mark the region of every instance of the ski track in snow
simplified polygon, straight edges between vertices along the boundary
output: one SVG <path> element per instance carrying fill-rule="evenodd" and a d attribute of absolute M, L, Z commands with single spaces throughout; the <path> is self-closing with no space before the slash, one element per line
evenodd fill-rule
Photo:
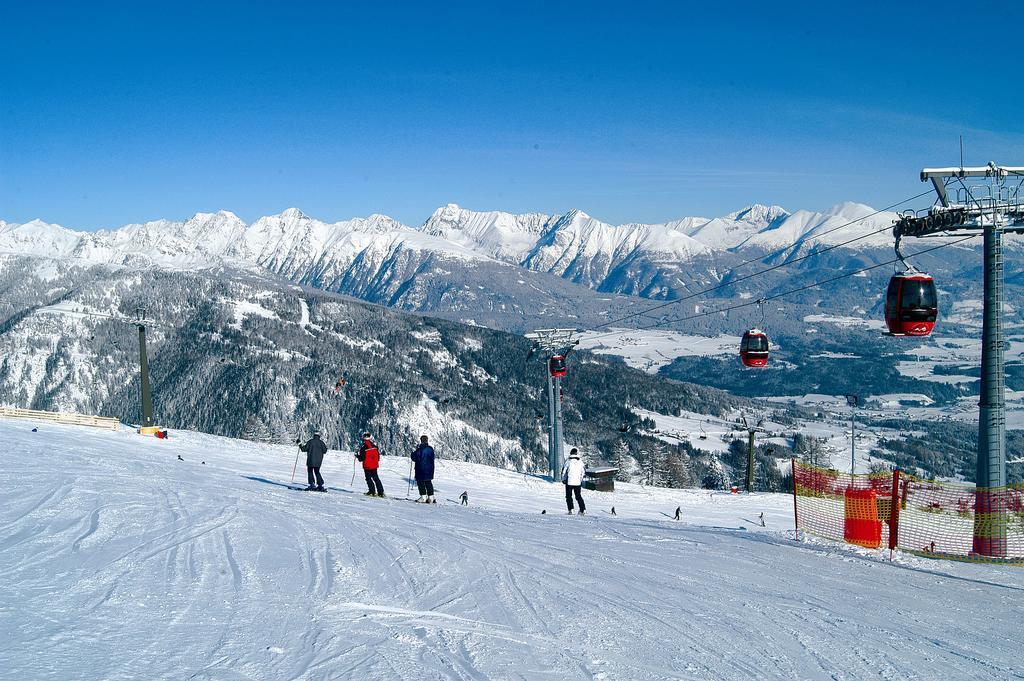
<path fill-rule="evenodd" d="M 787 538 L 792 499 L 784 495 L 738 496 L 624 486 L 614 494 L 586 493 L 590 518 L 566 517 L 561 489 L 535 477 L 452 461 L 438 461 L 438 506 L 422 507 L 398 499 L 374 500 L 343 488 L 351 476 L 351 455 L 332 451 L 322 469 L 332 492 L 314 495 L 286 489 L 295 450 L 175 431 L 167 441 L 66 426 L 0 420 L 0 580 L 0 676 L 5 678 L 180 679 L 833 679 L 1024 678 L 1018 652 L 1024 640 L 1013 616 L 1024 593 L 1024 571 L 1015 568 L 953 564 L 908 557 L 889 564 L 879 554 L 821 542 L 796 543 Z M 406 459 L 386 457 L 381 474 L 389 495 L 405 496 Z M 738 529 L 763 510 L 769 528 Z M 463 489 L 469 491 L 470 507 L 454 503 Z M 679 505 L 685 522 L 665 519 Z"/>

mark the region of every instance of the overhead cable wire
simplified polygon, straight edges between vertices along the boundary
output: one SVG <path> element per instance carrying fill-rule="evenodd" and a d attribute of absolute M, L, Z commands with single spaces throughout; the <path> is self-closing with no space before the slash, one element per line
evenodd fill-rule
<path fill-rule="evenodd" d="M 825 231 L 820 234 L 815 234 L 814 238 L 820 238 L 837 231 L 885 212 L 892 210 L 901 205 L 925 196 L 932 193 L 932 188 L 919 194 L 877 210 L 865 216 L 861 217 Z M 780 255 L 794 246 L 799 244 L 794 243 L 763 256 L 756 256 L 731 267 L 730 272 L 753 262 L 761 260 L 767 260 Z"/>
<path fill-rule="evenodd" d="M 651 312 L 720 290 L 738 283 L 802 261 L 881 233 L 892 230 L 891 225 L 841 242 L 817 249 L 803 255 L 728 281 L 723 281 L 716 285 L 663 303 L 604 322 L 593 327 L 596 330 L 639 316 L 645 316 Z M 849 226 L 897 206 L 931 193 L 930 190 L 834 228 L 815 236 L 817 238 Z M 747 261 L 730 269 L 729 275 L 738 268 L 755 260 L 769 260 L 799 245 L 799 241 L 767 255 Z"/>
<path fill-rule="evenodd" d="M 137 326 L 140 325 L 167 328 L 173 328 L 170 325 L 152 320 L 146 319 L 139 320 L 124 316 L 115 316 L 102 313 L 83 311 L 79 311 L 51 306 L 37 307 L 32 311 L 35 313 L 54 314 L 89 317 L 99 318 Z"/>
<path fill-rule="evenodd" d="M 645 326 L 634 327 L 625 331 L 649 330 L 671 323 L 676 323 L 729 312 L 774 300 L 861 274 L 872 270 L 899 262 L 899 257 L 875 264 L 824 280 L 815 282 L 785 291 L 746 302 L 693 314 L 688 316 L 659 321 Z M 972 234 L 965 237 L 916 252 L 906 257 L 914 257 L 929 253 L 944 248 L 962 243 L 970 239 L 977 238 L 981 234 Z M 620 334 L 623 331 L 615 331 L 591 336 L 585 336 L 582 338 L 589 341 Z"/>

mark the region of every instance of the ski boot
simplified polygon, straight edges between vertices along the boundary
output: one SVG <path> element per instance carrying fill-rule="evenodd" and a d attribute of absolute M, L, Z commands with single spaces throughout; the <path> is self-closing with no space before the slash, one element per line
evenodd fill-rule
<path fill-rule="evenodd" d="M 320 492 L 327 492 L 326 488 L 322 485 L 318 485 L 315 489 L 315 491 Z"/>
<path fill-rule="evenodd" d="M 421 496 L 413 501 L 416 503 L 427 503 L 427 497 L 421 495 Z"/>
<path fill-rule="evenodd" d="M 369 497 L 377 496 L 375 492 L 371 491 L 367 491 L 369 492 L 364 493 L 364 496 L 371 496 Z"/>

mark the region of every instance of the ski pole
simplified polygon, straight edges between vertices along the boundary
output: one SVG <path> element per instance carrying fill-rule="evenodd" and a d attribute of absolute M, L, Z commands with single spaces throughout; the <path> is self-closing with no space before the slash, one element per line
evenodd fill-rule
<path fill-rule="evenodd" d="M 353 455 L 353 465 L 352 476 L 350 484 L 350 488 L 354 487 L 354 483 L 356 471 L 356 463 L 357 459 L 355 455 Z"/>
<path fill-rule="evenodd" d="M 297 451 L 294 465 L 293 466 L 293 472 L 291 478 L 291 482 L 294 483 L 294 477 L 296 472 L 297 466 L 297 462 L 299 458 L 299 455 L 301 451 L 301 446 L 297 447 Z M 299 439 L 297 435 L 297 441 Z M 298 446 L 298 441 L 297 444 Z"/>
<path fill-rule="evenodd" d="M 406 498 L 409 499 L 411 492 L 412 481 L 413 469 L 413 462 L 414 461 L 410 460 L 410 468 L 408 482 L 407 494 Z"/>

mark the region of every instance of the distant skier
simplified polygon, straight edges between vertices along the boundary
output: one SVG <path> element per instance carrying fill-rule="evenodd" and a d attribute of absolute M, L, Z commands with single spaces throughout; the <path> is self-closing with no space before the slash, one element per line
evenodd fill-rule
<path fill-rule="evenodd" d="M 468 492 L 464 491 L 460 496 L 461 505 L 466 506 L 468 505 Z"/>
<path fill-rule="evenodd" d="M 308 474 L 308 484 L 307 491 L 325 491 L 323 478 L 320 473 L 320 469 L 322 465 L 323 459 L 328 449 L 321 438 L 321 434 L 319 430 L 315 430 L 311 439 L 304 444 L 301 441 L 297 442 L 300 450 L 307 453 L 306 465 Z"/>
<path fill-rule="evenodd" d="M 369 432 L 363 432 L 363 442 L 357 454 L 357 458 L 362 464 L 366 481 L 369 489 L 365 495 L 383 497 L 385 496 L 383 486 L 378 474 L 379 461 L 380 453 Z"/>
<path fill-rule="evenodd" d="M 415 465 L 415 478 L 420 496 L 415 501 L 419 503 L 436 503 L 432 481 L 434 474 L 434 467 L 435 453 L 433 449 L 428 443 L 428 435 L 421 435 L 420 443 L 416 450 L 411 454 L 411 458 Z"/>
<path fill-rule="evenodd" d="M 585 506 L 581 492 L 582 483 L 585 475 L 585 467 L 580 458 L 577 448 L 572 448 L 568 458 L 563 467 L 562 474 L 562 480 L 565 486 L 566 503 L 570 515 L 574 513 L 573 494 L 579 506 L 579 515 L 585 515 Z"/>
<path fill-rule="evenodd" d="M 679 521 L 681 520 L 681 507 L 677 506 L 677 508 L 674 515 L 674 520 Z"/>

